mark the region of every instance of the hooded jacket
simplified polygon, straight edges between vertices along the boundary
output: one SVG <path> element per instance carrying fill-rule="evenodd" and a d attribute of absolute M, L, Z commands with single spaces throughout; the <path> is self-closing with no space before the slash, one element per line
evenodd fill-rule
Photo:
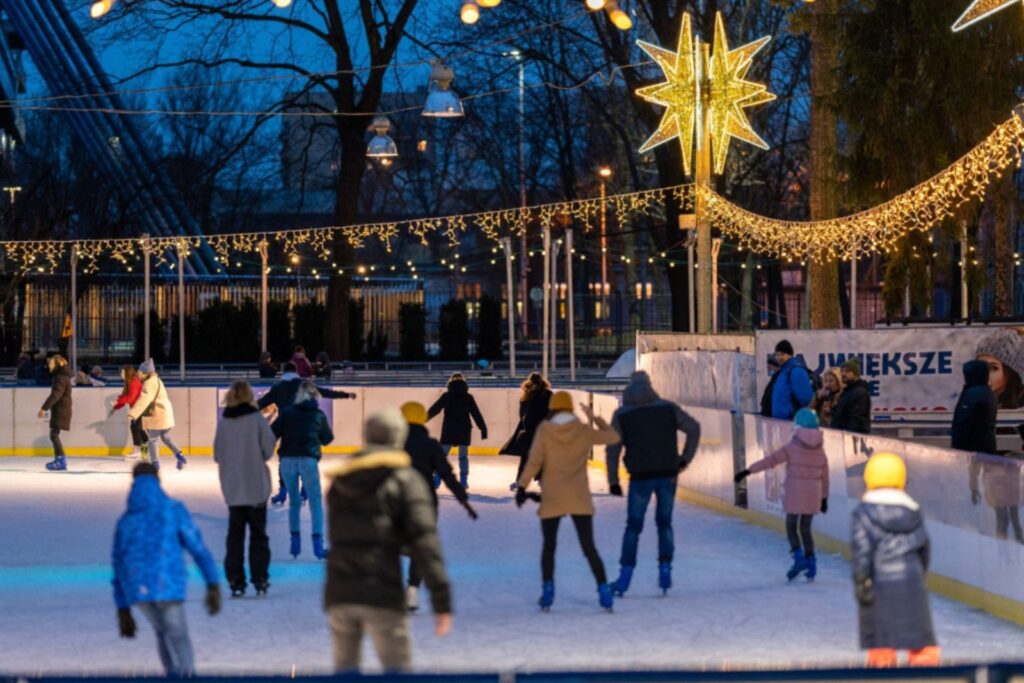
<path fill-rule="evenodd" d="M 553 394 L 548 388 L 540 388 L 533 391 L 523 400 L 519 404 L 519 420 L 514 433 L 507 443 L 500 450 L 501 455 L 518 455 L 523 458 L 527 457 L 538 427 L 547 417 L 549 410 L 549 405 Z"/>
<path fill-rule="evenodd" d="M 925 581 L 930 557 L 929 541 L 918 504 L 902 491 L 895 489 L 878 489 L 867 492 L 853 514 L 851 530 L 852 567 L 855 582 L 873 581 L 873 601 L 859 606 L 860 645 L 862 649 L 883 648 L 914 650 L 936 645 Z"/>
<path fill-rule="evenodd" d="M 538 515 L 543 519 L 572 515 L 593 515 L 595 511 L 590 493 L 587 469 L 593 447 L 598 444 L 611 444 L 619 441 L 619 434 L 602 419 L 595 416 L 596 429 L 579 421 L 570 413 L 557 414 L 539 426 L 529 454 L 528 460 L 517 482 L 518 487 L 526 490 L 536 475 L 541 474 L 543 489 Z"/>
<path fill-rule="evenodd" d="M 829 474 L 827 457 L 823 449 L 823 435 L 819 429 L 797 428 L 790 442 L 767 457 L 749 466 L 750 473 L 758 473 L 785 463 L 783 507 L 786 514 L 807 515 L 817 514 L 821 508 L 821 501 L 829 497 Z"/>
<path fill-rule="evenodd" d="M 813 390 L 808 372 L 802 361 L 796 357 L 792 357 L 775 373 L 771 401 L 772 418 L 791 421 L 799 409 L 808 406 L 813 397 Z"/>
<path fill-rule="evenodd" d="M 172 429 L 175 425 L 173 408 L 166 388 L 159 376 L 154 373 L 148 375 L 143 381 L 142 391 L 136 403 L 129 408 L 128 416 L 134 420 L 142 417 L 142 427 L 147 431 L 152 430 L 160 431 Z"/>
<path fill-rule="evenodd" d="M 216 585 L 219 580 L 218 567 L 203 542 L 199 531 L 183 504 L 168 497 L 162 489 L 156 476 L 142 475 L 134 479 L 128 499 L 127 510 L 117 523 L 112 554 L 114 599 L 118 609 L 127 608 L 138 602 L 184 601 L 185 597 L 187 576 L 182 549 L 191 554 L 208 585 Z"/>
<path fill-rule="evenodd" d="M 276 439 L 267 421 L 254 405 L 244 404 L 224 409 L 222 419 L 218 422 L 214 440 L 213 451 L 214 459 L 218 466 L 220 486 L 226 503 L 229 507 L 244 506 L 265 506 L 271 493 L 271 482 L 270 473 L 265 463 L 273 456 Z"/>
<path fill-rule="evenodd" d="M 413 469 L 408 454 L 396 449 L 376 448 L 361 451 L 348 460 L 331 467 L 326 474 L 333 479 L 327 495 L 330 546 L 325 593 L 325 606 L 358 604 L 405 612 L 405 600 L 401 556 L 405 551 L 418 563 L 430 592 L 434 613 L 451 613 L 450 590 L 436 528 L 436 514 L 429 490 L 420 473 Z"/>
<path fill-rule="evenodd" d="M 867 382 L 859 378 L 846 383 L 832 412 L 829 427 L 834 429 L 863 434 L 869 434 L 871 426 L 871 396 L 870 387 Z"/>
<path fill-rule="evenodd" d="M 69 431 L 71 427 L 72 411 L 72 384 L 73 372 L 69 366 L 64 366 L 57 369 L 52 373 L 51 391 L 41 409 L 50 412 L 50 428 Z"/>
<path fill-rule="evenodd" d="M 325 414 L 319 408 L 316 400 L 312 399 L 305 402 L 291 405 L 281 410 L 278 419 L 273 423 L 272 430 L 274 437 L 280 440 L 279 457 L 309 457 L 320 460 L 323 446 L 333 442 L 334 436 Z"/>
<path fill-rule="evenodd" d="M 996 454 L 996 421 L 998 409 L 998 403 L 995 395 L 988 385 L 989 375 L 988 365 L 984 361 L 973 360 L 964 364 L 963 369 L 965 383 L 954 412 L 951 435 L 951 447 L 955 449 L 990 454 Z"/>
<path fill-rule="evenodd" d="M 440 440 L 441 444 L 449 446 L 467 446 L 471 444 L 471 417 L 481 432 L 482 438 L 486 438 L 487 426 L 474 398 L 469 392 L 467 383 L 463 380 L 455 380 L 448 383 L 447 390 L 428 410 L 428 421 L 443 412 L 444 414 Z"/>
<path fill-rule="evenodd" d="M 631 479 L 675 478 L 682 467 L 692 462 L 700 441 L 700 425 L 677 404 L 660 398 L 646 376 L 634 376 L 623 392 L 622 406 L 614 413 L 611 427 L 621 436 L 621 442 L 606 447 L 606 460 L 609 484 L 619 484 L 619 462 L 621 450 L 625 447 L 625 465 Z M 677 432 L 685 433 L 686 441 L 681 456 L 678 449 Z"/>
<path fill-rule="evenodd" d="M 438 502 L 436 490 L 433 485 L 434 475 L 439 475 L 453 495 L 463 505 L 468 501 L 468 495 L 456 477 L 445 452 L 439 443 L 431 437 L 425 426 L 410 423 L 408 435 L 405 445 L 405 450 L 411 458 L 411 466 L 424 477 L 436 508 Z"/>

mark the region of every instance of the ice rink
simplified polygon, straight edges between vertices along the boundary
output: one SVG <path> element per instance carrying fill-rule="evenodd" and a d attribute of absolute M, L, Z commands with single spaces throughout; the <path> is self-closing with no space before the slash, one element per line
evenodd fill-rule
<path fill-rule="evenodd" d="M 415 668 L 422 671 L 783 667 L 859 664 L 855 607 L 846 562 L 837 556 L 821 555 L 817 582 L 787 584 L 784 575 L 790 557 L 781 535 L 687 505 L 676 507 L 675 588 L 664 598 L 656 587 L 654 519 L 648 519 L 632 589 L 610 615 L 599 609 L 595 587 L 569 524 L 563 524 L 558 555 L 555 607 L 548 615 L 538 612 L 540 531 L 533 502 L 518 511 L 507 488 L 515 473 L 514 459 L 484 457 L 473 459 L 470 496 L 481 517 L 474 523 L 450 496 L 443 497 L 440 521 L 441 536 L 453 583 L 456 617 L 452 636 L 436 640 L 428 612 L 414 616 Z M 109 554 L 115 522 L 124 507 L 133 462 L 115 458 L 72 458 L 69 473 L 45 473 L 43 458 L 3 458 L 0 465 L 0 674 L 161 674 L 151 629 L 138 614 L 140 633 L 135 640 L 120 640 L 111 592 Z M 287 510 L 272 508 L 269 526 L 273 556 L 269 597 L 225 598 L 222 614 L 211 618 L 202 609 L 202 582 L 190 584 L 188 615 L 200 673 L 308 674 L 330 672 L 330 641 L 321 607 L 323 568 L 309 553 L 308 513 L 303 510 L 303 555 L 295 561 L 288 554 Z M 948 662 L 1018 659 L 1024 650 L 1024 629 L 946 599 L 932 597 L 936 628 Z M 168 492 L 188 504 L 218 562 L 223 556 L 227 517 L 211 459 L 197 458 L 181 473 L 165 458 L 161 477 Z M 625 517 L 625 501 L 607 496 L 603 474 L 593 471 L 597 540 L 611 579 L 617 575 L 619 545 Z"/>

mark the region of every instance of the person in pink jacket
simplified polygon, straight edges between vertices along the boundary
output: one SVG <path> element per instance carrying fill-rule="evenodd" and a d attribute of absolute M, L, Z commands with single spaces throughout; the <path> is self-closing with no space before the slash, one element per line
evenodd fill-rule
<path fill-rule="evenodd" d="M 738 484 L 751 474 L 765 471 L 782 464 L 786 466 L 785 472 L 783 505 L 786 516 L 786 528 L 794 563 L 787 573 L 788 580 L 793 581 L 800 573 L 806 573 L 807 581 L 813 581 L 817 573 L 814 543 L 811 529 L 814 514 L 826 513 L 828 508 L 829 484 L 828 462 L 823 447 L 823 436 L 819 428 L 818 417 L 814 411 L 805 408 L 798 411 L 794 420 L 796 429 L 790 442 L 767 457 L 736 474 L 735 480 Z"/>

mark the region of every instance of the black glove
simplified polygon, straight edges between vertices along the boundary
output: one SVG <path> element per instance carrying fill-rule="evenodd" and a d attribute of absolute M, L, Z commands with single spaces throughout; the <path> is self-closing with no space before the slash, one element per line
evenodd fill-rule
<path fill-rule="evenodd" d="M 828 511 L 828 498 L 823 498 L 821 502 L 821 505 L 820 510 L 822 514 L 826 514 Z"/>
<path fill-rule="evenodd" d="M 527 493 L 525 489 L 521 487 L 519 487 L 516 492 L 515 496 L 515 500 L 517 507 L 521 508 L 527 499 Z"/>
<path fill-rule="evenodd" d="M 205 599 L 205 604 L 208 614 L 211 616 L 218 614 L 221 608 L 221 594 L 218 585 L 214 584 L 208 586 Z"/>
<path fill-rule="evenodd" d="M 481 430 L 481 440 L 487 440 L 488 438 L 488 434 L 487 430 Z"/>
<path fill-rule="evenodd" d="M 470 504 L 468 501 L 463 503 L 463 506 L 466 510 L 470 518 L 474 521 L 478 519 L 479 515 Z"/>
<path fill-rule="evenodd" d="M 875 598 L 873 588 L 873 581 L 870 577 L 865 579 L 855 580 L 855 594 L 858 604 L 864 607 L 868 607 L 873 604 Z"/>
<path fill-rule="evenodd" d="M 981 500 L 981 496 L 980 492 L 976 490 L 971 490 L 971 500 L 973 505 L 978 505 Z"/>
<path fill-rule="evenodd" d="M 136 633 L 136 624 L 129 608 L 122 608 L 118 610 L 119 631 L 122 638 L 134 638 Z"/>
<path fill-rule="evenodd" d="M 620 484 L 612 484 L 609 488 L 609 493 L 613 496 L 619 497 L 623 496 L 623 492 L 622 488 Z"/>
<path fill-rule="evenodd" d="M 346 398 L 350 400 L 353 400 L 357 399 L 357 395 L 354 393 L 349 393 Z"/>
<path fill-rule="evenodd" d="M 734 482 L 738 484 L 747 478 L 751 473 L 749 469 L 744 469 L 736 474 L 734 477 Z"/>
<path fill-rule="evenodd" d="M 682 459 L 680 459 L 679 468 L 678 470 L 680 473 L 685 471 L 688 467 L 690 463 Z"/>

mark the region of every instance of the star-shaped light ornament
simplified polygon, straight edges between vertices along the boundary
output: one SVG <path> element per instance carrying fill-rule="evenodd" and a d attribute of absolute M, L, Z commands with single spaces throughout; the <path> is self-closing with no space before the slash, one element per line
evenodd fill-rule
<path fill-rule="evenodd" d="M 964 13 L 957 19 L 952 28 L 954 32 L 960 31 L 1011 5 L 1019 4 L 1024 8 L 1024 0 L 974 0 Z"/>
<path fill-rule="evenodd" d="M 730 138 L 735 138 L 767 150 L 767 143 L 753 130 L 744 109 L 774 100 L 775 96 L 767 91 L 767 86 L 744 79 L 755 55 L 771 38 L 765 37 L 730 51 L 721 14 L 717 14 L 713 54 L 707 64 L 698 64 L 697 59 L 704 60 L 699 42 L 693 41 L 691 17 L 684 13 L 676 53 L 642 41 L 637 43 L 659 66 L 665 74 L 666 82 L 637 89 L 637 95 L 648 101 L 667 107 L 657 130 L 640 148 L 641 153 L 678 137 L 682 151 L 684 171 L 689 175 L 696 131 L 702 125 L 701 116 L 707 116 L 716 173 L 722 173 L 725 168 Z"/>

